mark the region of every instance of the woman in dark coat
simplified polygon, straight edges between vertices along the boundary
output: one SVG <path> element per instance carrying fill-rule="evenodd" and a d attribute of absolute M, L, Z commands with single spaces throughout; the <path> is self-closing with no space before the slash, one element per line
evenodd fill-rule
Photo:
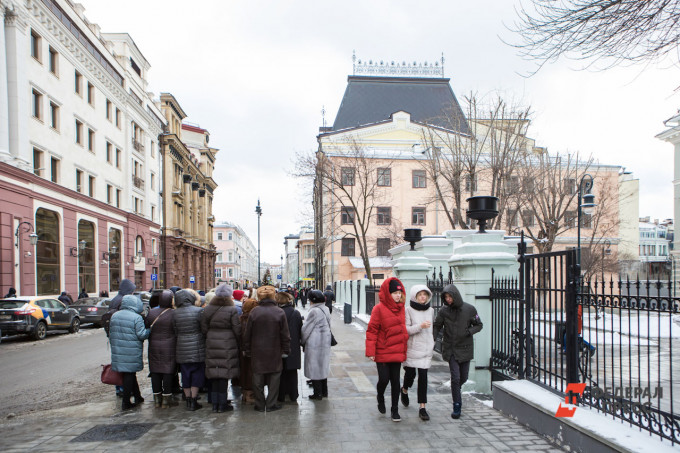
<path fill-rule="evenodd" d="M 243 393 L 242 398 L 243 403 L 250 404 L 254 403 L 254 397 L 252 379 L 251 357 L 247 357 L 243 354 L 240 354 L 240 382 Z M 253 298 L 249 298 L 243 302 L 242 309 L 242 313 L 240 320 L 242 328 L 241 343 L 242 344 L 245 329 L 250 313 L 258 304 L 257 300 Z"/>
<path fill-rule="evenodd" d="M 156 294 L 158 301 L 158 306 L 150 310 L 146 320 L 147 325 L 150 329 L 148 352 L 149 368 L 151 376 L 155 407 L 167 408 L 174 405 L 172 398 L 173 379 L 176 374 L 176 337 L 173 325 L 174 314 L 173 300 L 174 294 L 168 290 L 163 290 L 160 294 Z"/>
<path fill-rule="evenodd" d="M 206 336 L 206 356 L 205 360 L 206 376 L 211 382 L 211 400 L 213 404 L 213 412 L 224 412 L 234 410 L 227 400 L 228 380 L 239 376 L 239 346 L 241 334 L 241 325 L 238 313 L 232 298 L 234 288 L 223 283 L 215 290 L 215 295 L 205 309 L 201 321 L 201 330 Z"/>
<path fill-rule="evenodd" d="M 302 325 L 302 318 L 299 311 L 295 309 L 293 302 L 293 296 L 286 292 L 278 292 L 275 297 L 276 302 L 286 315 L 290 336 L 290 351 L 287 357 L 282 359 L 283 363 L 283 369 L 280 382 L 278 401 L 283 403 L 287 394 L 291 402 L 295 402 L 299 396 L 298 387 L 298 374 L 297 370 L 301 368 L 301 357 L 300 344 Z"/>

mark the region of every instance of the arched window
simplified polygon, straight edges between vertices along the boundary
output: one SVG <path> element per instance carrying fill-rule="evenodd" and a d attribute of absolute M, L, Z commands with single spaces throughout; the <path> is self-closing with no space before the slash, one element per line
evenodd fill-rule
<path fill-rule="evenodd" d="M 121 279 L 121 254 L 122 250 L 121 231 L 117 229 L 111 228 L 109 232 L 109 292 L 118 292 Z"/>
<path fill-rule="evenodd" d="M 96 292 L 96 284 L 95 263 L 96 265 L 94 244 L 95 238 L 95 229 L 93 223 L 85 220 L 80 220 L 78 224 L 78 243 L 85 241 L 85 248 L 81 251 L 79 251 L 80 255 L 78 259 L 78 264 L 79 284 L 78 291 L 80 292 L 84 288 L 87 293 L 91 293 Z"/>
<path fill-rule="evenodd" d="M 38 241 L 36 247 L 36 265 L 37 295 L 41 295 L 60 294 L 60 278 L 61 272 L 59 219 L 56 212 L 41 208 L 36 211 L 35 218 L 35 226 L 38 237 Z"/>
<path fill-rule="evenodd" d="M 142 237 L 141 236 L 137 236 L 135 240 L 135 256 L 138 257 L 140 256 L 140 251 L 142 257 L 144 254 L 144 242 Z"/>

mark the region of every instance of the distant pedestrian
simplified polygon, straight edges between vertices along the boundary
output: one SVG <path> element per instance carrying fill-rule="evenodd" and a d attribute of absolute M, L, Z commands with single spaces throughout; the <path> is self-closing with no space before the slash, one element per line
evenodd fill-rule
<path fill-rule="evenodd" d="M 290 338 L 290 351 L 287 357 L 282 359 L 282 369 L 280 385 L 279 389 L 278 402 L 284 402 L 286 396 L 288 396 L 291 402 L 296 402 L 299 396 L 298 387 L 298 371 L 301 367 L 301 354 L 302 318 L 299 311 L 295 309 L 292 296 L 286 292 L 281 291 L 276 294 L 276 301 L 278 305 L 284 312 L 286 316 Z"/>
<path fill-rule="evenodd" d="M 87 293 L 85 288 L 82 288 L 81 292 L 78 297 L 78 299 L 84 299 L 89 297 L 88 293 Z"/>
<path fill-rule="evenodd" d="M 255 399 L 255 410 L 262 412 L 279 410 L 282 406 L 277 403 L 282 365 L 281 358 L 287 357 L 290 351 L 290 336 L 286 317 L 284 311 L 278 307 L 274 299 L 276 291 L 271 284 L 257 288 L 259 305 L 253 309 L 249 316 L 243 347 L 245 354 L 251 356 L 251 363 L 253 374 L 253 387 Z M 268 388 L 268 394 L 265 402 L 264 388 L 266 384 Z"/>
<path fill-rule="evenodd" d="M 67 295 L 66 291 L 63 291 L 58 298 L 58 300 L 65 304 L 65 305 L 69 306 L 72 302 L 71 298 Z"/>
<path fill-rule="evenodd" d="M 107 290 L 102 290 L 99 295 L 101 297 L 108 298 L 109 296 L 109 294 Z"/>
<path fill-rule="evenodd" d="M 12 287 L 10 287 L 8 292 L 6 296 L 5 294 L 5 298 L 15 298 L 17 297 L 16 293 L 16 289 Z"/>
<path fill-rule="evenodd" d="M 408 336 L 405 323 L 405 292 L 403 284 L 396 278 L 392 277 L 382 283 L 379 293 L 379 303 L 373 308 L 366 333 L 366 356 L 376 362 L 378 374 L 377 397 L 379 412 L 383 414 L 386 412 L 384 393 L 389 382 L 391 388 L 391 421 L 400 422 L 401 418 L 398 412 L 398 407 L 400 388 L 400 373 L 401 363 L 405 361 Z"/>
<path fill-rule="evenodd" d="M 324 293 L 326 306 L 328 307 L 329 313 L 333 314 L 332 313 L 333 309 L 333 303 L 335 300 L 335 295 L 333 291 L 332 292 L 332 287 L 331 285 L 327 285 L 325 290 Z"/>
<path fill-rule="evenodd" d="M 442 344 L 442 358 L 449 363 L 451 378 L 451 388 L 453 404 L 452 418 L 457 419 L 461 416 L 462 401 L 461 388 L 468 378 L 470 362 L 474 357 L 474 346 L 473 335 L 482 330 L 483 325 L 475 307 L 470 304 L 464 302 L 458 290 L 454 284 L 446 285 L 440 297 L 445 304 L 439 311 L 434 323 L 433 334 L 433 339 L 436 339 L 441 329 L 444 329 Z"/>
<path fill-rule="evenodd" d="M 307 288 L 303 288 L 300 293 L 300 299 L 302 306 L 303 309 L 306 308 L 307 301 L 308 295 L 308 290 Z"/>
<path fill-rule="evenodd" d="M 206 376 L 211 382 L 211 399 L 213 406 L 213 412 L 224 412 L 233 410 L 233 406 L 227 400 L 228 380 L 239 376 L 239 348 L 241 333 L 241 326 L 238 314 L 232 298 L 233 288 L 229 285 L 223 284 L 218 286 L 210 303 L 204 310 L 201 320 L 201 330 L 206 336 L 206 355 L 205 360 Z"/>
<path fill-rule="evenodd" d="M 194 411 L 203 407 L 198 402 L 198 391 L 205 383 L 205 340 L 200 325 L 203 309 L 194 305 L 196 300 L 195 295 L 187 290 L 180 290 L 175 293 L 175 313 L 173 321 L 173 326 L 177 337 L 176 350 L 176 361 L 180 366 L 182 377 L 182 385 L 187 404 L 187 409 Z"/>
<path fill-rule="evenodd" d="M 112 370 L 123 373 L 123 391 L 122 410 L 127 410 L 143 402 L 136 376 L 136 372 L 143 370 L 143 342 L 149 335 L 150 330 L 145 327 L 141 314 L 143 309 L 141 300 L 133 295 L 128 295 L 123 297 L 120 309 L 111 318 L 110 326 L 111 360 Z M 130 401 L 130 396 L 134 396 L 134 402 Z"/>
<path fill-rule="evenodd" d="M 254 403 L 253 381 L 251 359 L 252 358 L 242 353 L 240 357 L 240 375 L 239 380 L 242 391 L 242 402 L 246 404 L 250 404 Z M 253 298 L 248 298 L 243 303 L 243 312 L 240 318 L 242 329 L 242 334 L 241 345 L 244 345 L 245 332 L 250 312 L 258 305 L 257 300 Z"/>
<path fill-rule="evenodd" d="M 159 292 L 155 292 L 151 300 L 157 299 L 157 306 L 151 309 L 145 321 L 150 329 L 148 352 L 149 369 L 151 376 L 155 407 L 167 408 L 176 405 L 172 398 L 173 380 L 176 373 L 176 336 L 173 325 L 174 317 L 173 293 L 167 289 Z"/>
<path fill-rule="evenodd" d="M 233 294 L 234 304 L 234 305 L 238 311 L 240 317 L 242 314 L 242 301 L 244 300 L 245 292 L 241 290 L 234 290 Z"/>
<path fill-rule="evenodd" d="M 308 295 L 308 299 L 311 305 L 310 309 L 302 328 L 302 342 L 304 347 L 305 357 L 304 375 L 312 381 L 313 394 L 308 397 L 313 400 L 320 400 L 324 397 L 328 397 L 327 378 L 330 372 L 331 339 L 330 314 L 325 304 L 326 300 L 321 290 L 311 290 Z"/>
<path fill-rule="evenodd" d="M 408 389 L 412 387 L 417 373 L 418 377 L 417 390 L 417 399 L 420 406 L 419 411 L 419 417 L 425 421 L 429 420 L 429 415 L 426 410 L 428 377 L 428 370 L 431 365 L 431 360 L 433 355 L 434 341 L 432 334 L 432 324 L 434 311 L 430 304 L 431 292 L 426 285 L 414 285 L 410 291 L 410 302 L 405 311 L 406 329 L 409 335 L 407 346 L 407 356 L 404 364 L 404 383 L 401 389 L 401 401 L 406 408 L 409 404 Z"/>

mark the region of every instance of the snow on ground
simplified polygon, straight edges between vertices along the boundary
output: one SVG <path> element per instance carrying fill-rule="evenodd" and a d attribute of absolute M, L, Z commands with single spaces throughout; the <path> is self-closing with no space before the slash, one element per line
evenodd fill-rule
<path fill-rule="evenodd" d="M 641 431 L 637 428 L 610 417 L 591 408 L 579 406 L 571 418 L 562 418 L 563 422 L 581 431 L 590 431 L 616 445 L 621 445 L 623 450 L 645 452 L 653 451 L 657 453 L 679 451 L 672 447 L 670 441 L 663 441 L 657 437 L 651 437 L 647 431 Z M 545 412 L 554 414 L 561 403 L 565 403 L 563 398 L 526 380 L 496 382 L 494 385 L 500 387 L 517 396 L 529 404 Z"/>
<path fill-rule="evenodd" d="M 359 331 L 363 332 L 364 331 L 365 331 L 364 327 L 356 322 L 352 322 L 350 325 Z"/>
<path fill-rule="evenodd" d="M 355 314 L 354 316 L 367 324 L 369 323 L 370 319 L 370 315 L 359 313 L 360 314 Z"/>

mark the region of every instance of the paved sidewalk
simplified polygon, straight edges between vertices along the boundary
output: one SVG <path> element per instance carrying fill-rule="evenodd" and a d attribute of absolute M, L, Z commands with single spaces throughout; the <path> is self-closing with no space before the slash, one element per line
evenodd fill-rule
<path fill-rule="evenodd" d="M 299 377 L 301 395 L 297 404 L 286 403 L 282 410 L 271 413 L 257 413 L 251 405 L 243 406 L 237 399 L 235 411 L 223 414 L 212 413 L 209 405 L 193 413 L 180 406 L 164 410 L 153 408 L 150 384 L 145 371 L 137 374 L 146 401 L 138 408 L 124 412 L 119 411 L 120 400 L 116 398 L 111 387 L 102 385 L 101 402 L 37 413 L 0 422 L 0 450 L 7 452 L 32 450 L 37 451 L 212 451 L 216 448 L 227 448 L 231 451 L 257 452 L 322 450 L 327 451 L 362 451 L 378 449 L 382 451 L 455 451 L 462 447 L 474 447 L 477 452 L 518 451 L 563 451 L 535 433 L 501 414 L 470 395 L 465 395 L 462 419 L 450 419 L 451 401 L 446 363 L 433 362 L 428 400 L 429 423 L 418 419 L 415 389 L 411 392 L 412 405 L 408 408 L 400 407 L 401 423 L 395 423 L 377 411 L 375 393 L 377 374 L 374 364 L 364 357 L 364 330 L 359 324 L 343 325 L 339 311 L 333 311 L 333 331 L 339 343 L 333 350 L 329 383 L 329 399 L 313 402 L 306 399 L 312 390 L 306 386 L 301 371 Z M 75 439 L 94 428 L 104 426 L 111 429 L 120 424 L 120 433 L 111 433 L 117 440 L 101 440 L 102 436 L 90 436 L 87 442 Z"/>

